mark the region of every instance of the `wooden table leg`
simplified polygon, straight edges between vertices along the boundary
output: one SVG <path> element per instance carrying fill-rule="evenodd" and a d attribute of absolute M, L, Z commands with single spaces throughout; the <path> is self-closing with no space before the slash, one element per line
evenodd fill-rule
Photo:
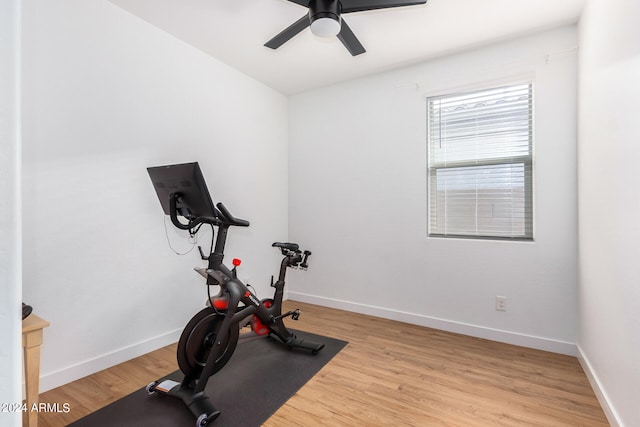
<path fill-rule="evenodd" d="M 27 344 L 24 348 L 25 378 L 26 378 L 26 401 L 28 414 L 27 423 L 27 427 L 37 427 L 38 415 L 38 411 L 32 411 L 33 405 L 38 406 L 40 369 L 40 346 L 42 342 L 43 331 L 40 329 L 28 333 L 26 337 Z"/>
<path fill-rule="evenodd" d="M 43 328 L 49 326 L 48 322 L 34 315 L 30 315 L 27 319 L 23 320 L 23 329 L 22 333 L 24 357 L 27 414 L 26 423 L 26 427 L 37 427 L 38 421 L 38 415 L 37 406 L 39 402 L 40 357 L 41 349 L 41 345 L 43 341 Z"/>

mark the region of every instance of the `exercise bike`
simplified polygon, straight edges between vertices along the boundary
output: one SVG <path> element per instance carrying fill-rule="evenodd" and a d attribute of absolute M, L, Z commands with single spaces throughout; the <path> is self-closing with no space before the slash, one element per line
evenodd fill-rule
<path fill-rule="evenodd" d="M 238 278 L 237 271 L 241 261 L 234 259 L 232 270 L 223 264 L 225 244 L 229 227 L 249 227 L 248 221 L 234 217 L 223 204 L 219 202 L 214 208 L 198 163 L 153 167 L 148 170 L 161 204 L 174 226 L 194 234 L 204 225 L 211 225 L 213 243 L 215 227 L 218 231 L 213 250 L 207 255 L 198 247 L 202 259 L 207 261 L 207 268 L 196 269 L 206 280 L 208 295 L 206 307 L 193 316 L 184 329 L 178 343 L 177 360 L 184 377 L 181 383 L 173 380 L 154 381 L 145 388 L 149 394 L 161 394 L 181 399 L 195 416 L 197 427 L 204 427 L 213 422 L 220 414 L 205 393 L 205 388 L 210 377 L 222 369 L 230 359 L 238 343 L 241 326 L 250 325 L 253 332 L 259 335 L 267 335 L 291 349 L 304 349 L 314 354 L 323 349 L 324 344 L 299 339 L 285 327 L 283 320 L 288 317 L 297 320 L 300 314 L 299 309 L 282 313 L 282 303 L 287 268 L 297 268 L 306 269 L 311 251 L 301 251 L 298 244 L 274 242 L 272 246 L 279 249 L 283 256 L 277 281 L 271 280 L 271 286 L 275 288 L 273 297 L 259 300 L 249 287 Z M 211 297 L 209 290 L 212 285 L 219 286 L 219 293 Z M 183 224 L 177 216 L 185 218 L 188 222 Z"/>

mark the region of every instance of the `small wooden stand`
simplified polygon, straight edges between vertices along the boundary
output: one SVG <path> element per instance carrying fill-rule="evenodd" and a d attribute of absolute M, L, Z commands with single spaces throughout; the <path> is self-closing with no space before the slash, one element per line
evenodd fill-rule
<path fill-rule="evenodd" d="M 27 410 L 26 427 L 37 427 L 38 421 L 38 411 L 31 411 L 33 404 L 38 404 L 39 394 L 40 362 L 40 348 L 43 341 L 43 329 L 51 325 L 49 322 L 33 314 L 32 314 L 22 321 L 22 340 L 24 356 L 24 361 L 26 385 L 26 400 Z"/>

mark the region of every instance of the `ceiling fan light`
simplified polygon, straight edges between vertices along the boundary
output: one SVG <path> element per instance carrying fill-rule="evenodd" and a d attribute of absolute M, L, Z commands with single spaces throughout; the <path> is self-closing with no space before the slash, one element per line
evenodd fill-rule
<path fill-rule="evenodd" d="M 312 32 L 315 36 L 326 38 L 335 36 L 339 33 L 341 28 L 341 24 L 339 20 L 332 17 L 320 17 L 312 21 L 310 27 Z"/>

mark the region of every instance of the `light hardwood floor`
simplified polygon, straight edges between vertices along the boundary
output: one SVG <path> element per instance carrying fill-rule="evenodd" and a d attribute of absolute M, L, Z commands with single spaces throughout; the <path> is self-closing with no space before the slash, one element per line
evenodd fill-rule
<path fill-rule="evenodd" d="M 289 301 L 285 303 L 287 310 L 298 307 L 303 311 L 298 322 L 288 321 L 288 327 L 349 341 L 348 345 L 264 424 L 268 427 L 287 426 L 547 426 L 608 426 L 605 416 L 576 358 L 493 342 L 378 318 Z M 40 427 L 63 426 L 140 388 L 159 377 L 176 370 L 175 344 L 42 394 L 41 402 L 70 404 L 72 410 L 66 414 L 40 414 Z"/>

